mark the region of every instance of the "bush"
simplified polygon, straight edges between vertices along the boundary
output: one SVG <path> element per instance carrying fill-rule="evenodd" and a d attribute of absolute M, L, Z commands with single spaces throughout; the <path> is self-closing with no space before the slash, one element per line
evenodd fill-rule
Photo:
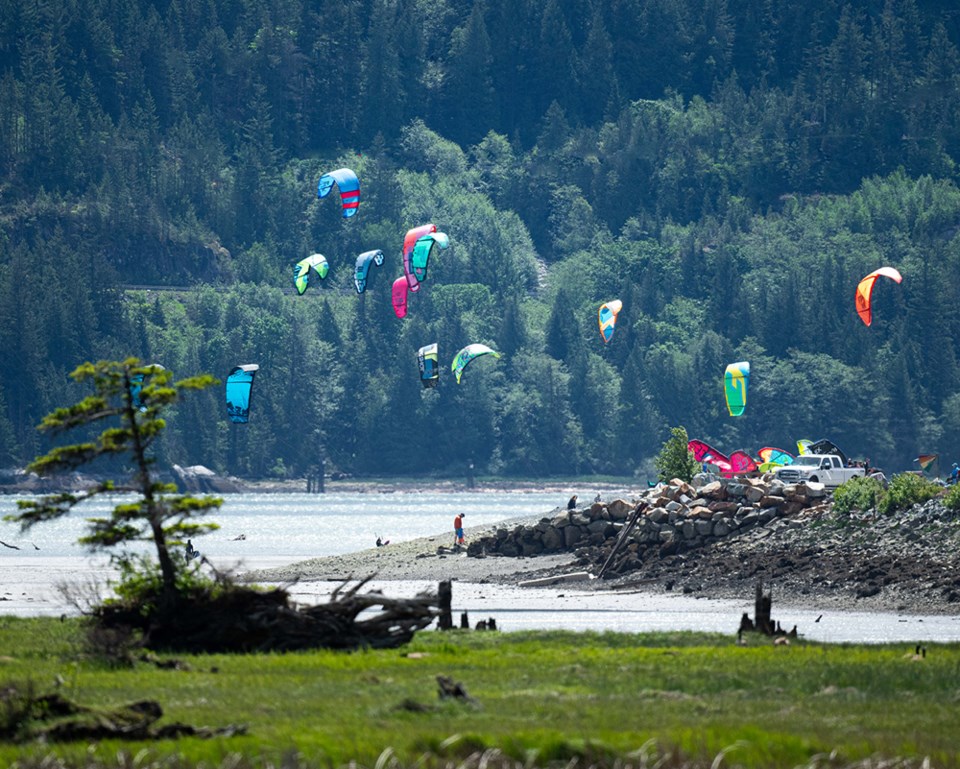
<path fill-rule="evenodd" d="M 854 477 L 842 484 L 833 492 L 833 508 L 835 512 L 842 514 L 848 514 L 853 511 L 865 511 L 877 507 L 884 494 L 883 484 L 877 478 L 859 477 Z"/>
<path fill-rule="evenodd" d="M 908 509 L 916 504 L 921 504 L 939 495 L 942 491 L 942 487 L 931 481 L 912 473 L 904 473 L 893 476 L 888 489 L 877 504 L 878 511 L 884 514 L 889 514 L 899 511 Z"/>
<path fill-rule="evenodd" d="M 678 478 L 689 483 L 700 467 L 688 447 L 689 440 L 685 427 L 671 428 L 671 437 L 664 443 L 660 453 L 653 460 L 658 473 L 659 480 L 667 482 L 674 478 Z"/>
<path fill-rule="evenodd" d="M 950 510 L 956 512 L 960 512 L 960 484 L 955 484 L 949 488 L 944 498 L 944 505 Z"/>

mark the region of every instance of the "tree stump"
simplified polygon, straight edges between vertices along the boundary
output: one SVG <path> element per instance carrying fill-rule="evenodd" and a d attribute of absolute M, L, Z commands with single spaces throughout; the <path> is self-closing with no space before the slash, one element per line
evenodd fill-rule
<path fill-rule="evenodd" d="M 451 607 L 452 601 L 452 584 L 450 580 L 440 581 L 438 588 L 438 602 L 440 614 L 438 620 L 438 628 L 441 630 L 449 630 L 453 629 L 452 611 Z"/>

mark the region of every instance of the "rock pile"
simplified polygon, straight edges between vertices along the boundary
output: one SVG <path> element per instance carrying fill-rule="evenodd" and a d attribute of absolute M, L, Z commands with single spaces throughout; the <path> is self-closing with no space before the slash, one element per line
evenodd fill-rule
<path fill-rule="evenodd" d="M 794 518 L 821 513 L 828 505 L 826 488 L 820 483 L 785 484 L 774 479 L 714 479 L 699 474 L 690 484 L 677 479 L 650 489 L 639 498 L 595 503 L 588 507 L 569 510 L 558 508 L 534 525 L 498 529 L 494 535 L 475 540 L 468 547 L 468 556 L 498 555 L 516 557 L 571 551 L 576 553 L 582 565 L 595 568 L 603 564 L 605 576 L 621 575 L 639 568 L 645 560 L 675 555 L 699 548 L 781 518 Z"/>

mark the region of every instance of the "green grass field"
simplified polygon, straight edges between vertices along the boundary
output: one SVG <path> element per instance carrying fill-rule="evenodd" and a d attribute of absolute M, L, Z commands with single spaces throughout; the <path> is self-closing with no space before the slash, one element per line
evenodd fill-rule
<path fill-rule="evenodd" d="M 82 705 L 111 708 L 142 699 L 156 699 L 165 710 L 161 724 L 177 721 L 199 726 L 245 725 L 247 735 L 225 738 L 54 745 L 0 743 L 0 765 L 136 767 L 319 767 L 478 766 L 604 766 L 741 766 L 745 767 L 848 766 L 868 760 L 918 766 L 928 756 L 932 766 L 960 767 L 960 644 L 928 646 L 926 659 L 913 662 L 908 646 L 839 646 L 798 643 L 778 647 L 758 636 L 741 648 L 732 636 L 680 634 L 422 632 L 409 646 L 396 650 L 347 653 L 319 652 L 258 655 L 178 656 L 190 669 L 166 671 L 146 662 L 120 669 L 88 654 L 77 620 L 0 618 L 0 686 L 30 684 L 38 695 L 54 690 Z M 474 702 L 438 698 L 437 675 L 445 675 L 462 684 Z"/>

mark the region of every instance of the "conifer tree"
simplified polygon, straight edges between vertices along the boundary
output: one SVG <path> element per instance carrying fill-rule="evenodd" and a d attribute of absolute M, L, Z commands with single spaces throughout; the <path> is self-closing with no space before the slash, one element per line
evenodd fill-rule
<path fill-rule="evenodd" d="M 20 514 L 8 516 L 25 530 L 38 523 L 62 518 L 80 503 L 109 492 L 133 492 L 140 498 L 116 504 L 110 517 L 90 519 L 89 533 L 79 541 L 94 550 L 109 550 L 129 542 L 152 541 L 158 557 L 163 597 L 175 599 L 179 572 L 185 562 L 174 558 L 170 547 L 178 541 L 218 528 L 214 523 L 198 523 L 193 519 L 220 506 L 222 499 L 176 494 L 176 486 L 157 480 L 151 450 L 167 424 L 162 416 L 179 398 L 184 390 L 200 390 L 218 382 L 210 375 L 199 375 L 171 383 L 172 373 L 158 366 L 141 364 L 139 360 L 131 357 L 122 362 L 108 361 L 81 364 L 70 375 L 78 382 L 92 382 L 94 392 L 72 406 L 57 408 L 43 419 L 38 429 L 57 436 L 109 421 L 97 438 L 55 448 L 32 462 L 28 469 L 43 476 L 84 467 L 101 458 L 127 458 L 134 466 L 129 482 L 102 481 L 82 491 L 55 493 L 36 500 L 20 500 Z M 110 555 L 122 567 L 132 567 L 134 557 L 127 553 Z"/>

